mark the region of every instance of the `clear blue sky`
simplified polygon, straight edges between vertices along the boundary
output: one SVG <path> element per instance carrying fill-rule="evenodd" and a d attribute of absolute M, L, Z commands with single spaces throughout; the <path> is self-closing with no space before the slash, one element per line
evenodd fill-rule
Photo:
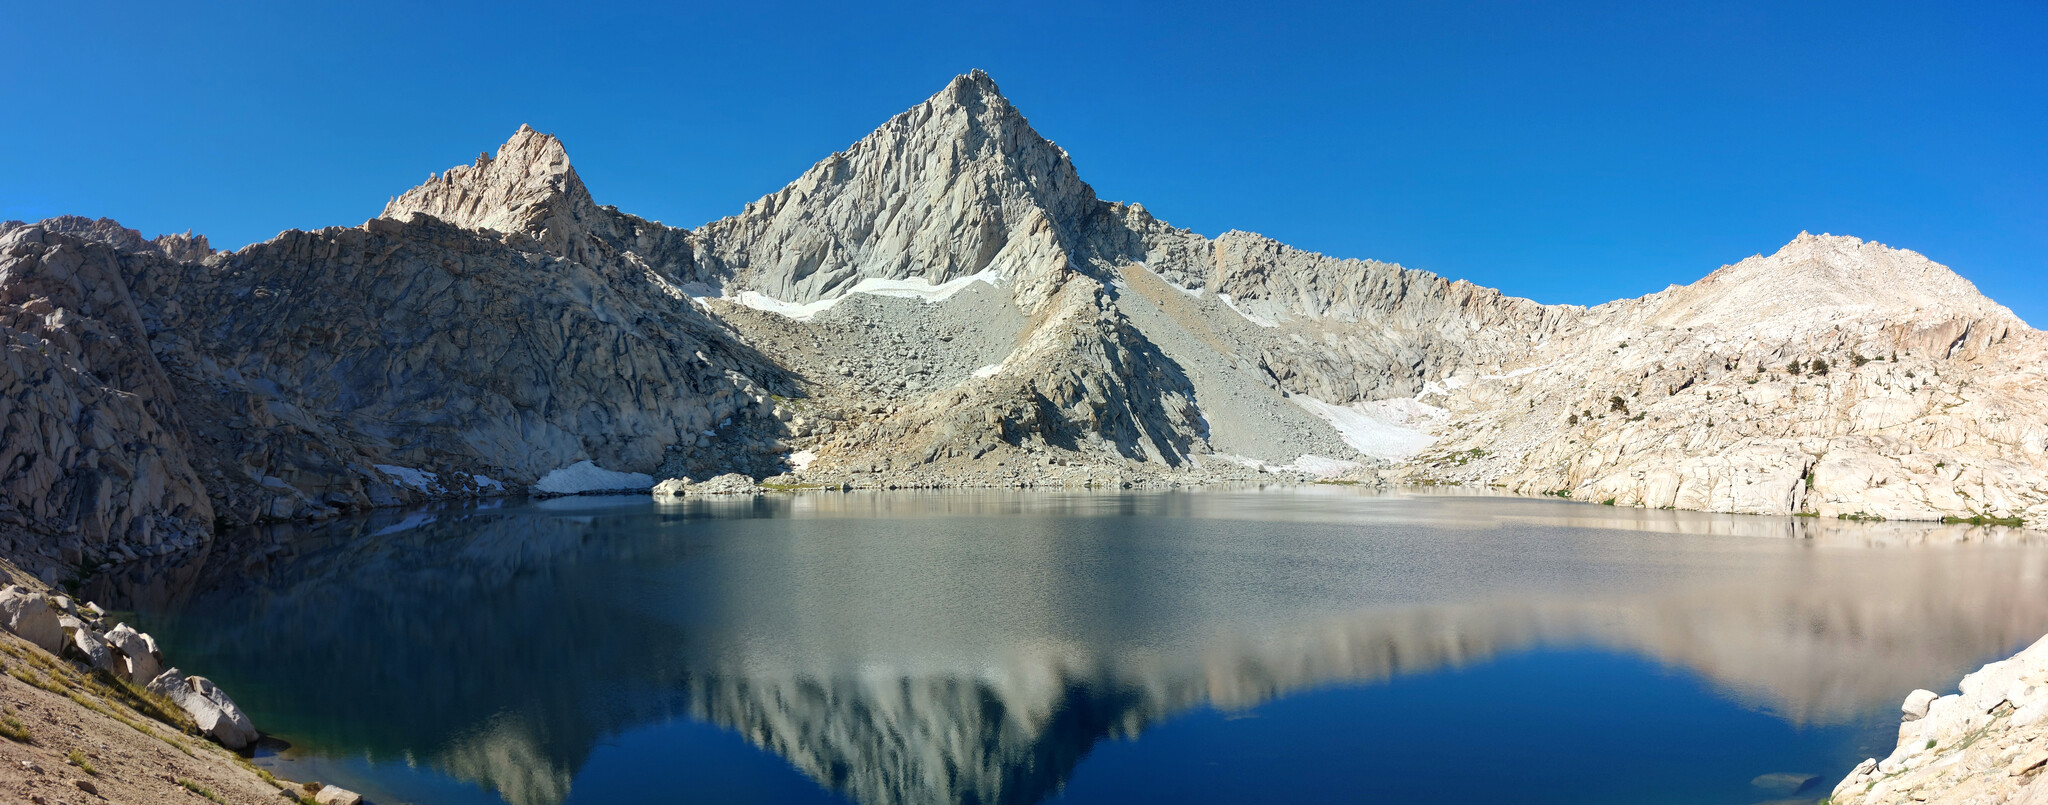
<path fill-rule="evenodd" d="M 1242 228 L 1333 255 L 1386 259 L 1550 302 L 1594 303 L 1694 280 L 1721 264 L 1775 249 L 1802 229 L 1850 234 L 1920 251 L 1951 266 L 2038 326 L 2048 315 L 2048 3 L 1419 3 L 1296 6 L 1195 1 L 1152 5 L 714 3 L 695 10 L 624 3 L 443 6 L 384 2 L 219 4 L 206 11 L 130 2 L 14 4 L 0 44 L 0 219 L 68 213 L 113 217 L 148 234 L 195 228 L 230 248 L 295 228 L 361 223 L 394 194 L 503 141 L 521 122 L 560 135 L 598 201 L 675 225 L 694 226 L 735 211 L 973 67 L 986 68 L 1041 132 L 1067 147 L 1102 198 L 1140 202 L 1168 221 L 1207 234 Z"/>

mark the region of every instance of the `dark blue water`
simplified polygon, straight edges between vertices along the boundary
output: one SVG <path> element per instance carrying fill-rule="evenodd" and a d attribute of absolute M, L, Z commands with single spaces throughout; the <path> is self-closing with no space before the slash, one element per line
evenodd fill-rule
<path fill-rule="evenodd" d="M 1344 489 L 1190 494 L 840 494 L 657 506 L 643 498 L 574 499 L 245 532 L 198 563 L 101 579 L 105 594 L 125 593 L 175 663 L 218 680 L 277 742 L 259 760 L 287 779 L 337 782 L 386 803 L 835 802 L 1701 802 L 1817 801 L 1859 759 L 1889 752 L 1899 700 L 1914 687 L 1938 687 L 2048 631 L 2048 554 L 2013 531 L 1648 512 L 1514 498 L 1379 496 Z M 141 586 L 127 579 L 202 578 L 204 583 Z"/>

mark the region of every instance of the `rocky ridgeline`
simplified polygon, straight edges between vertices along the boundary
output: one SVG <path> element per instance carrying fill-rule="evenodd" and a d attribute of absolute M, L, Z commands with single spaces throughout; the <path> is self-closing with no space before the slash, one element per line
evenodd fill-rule
<path fill-rule="evenodd" d="M 72 218 L 0 225 L 0 550 L 45 578 L 194 546 L 222 527 L 446 498 L 603 488 L 736 473 L 780 487 L 1165 486 L 1279 478 L 1482 483 L 1615 505 L 1861 518 L 2027 520 L 2048 517 L 2048 340 L 1930 259 L 1851 238 L 1803 235 L 1778 252 L 1726 266 L 1695 284 L 1596 307 L 1544 305 L 1392 264 L 1325 257 L 1240 231 L 1209 238 L 1158 221 L 1140 205 L 1099 200 L 1067 152 L 1039 134 L 985 73 L 970 73 L 731 217 L 684 230 L 597 205 L 557 138 L 523 127 L 504 145 L 396 197 L 363 226 L 289 232 L 230 253 L 189 235 L 146 239 L 109 221 Z"/>
<path fill-rule="evenodd" d="M 1922 802 L 1962 805 L 1969 803 L 2031 805 L 2048 804 L 2048 783 L 2041 782 L 2048 765 L 2048 637 L 2010 659 L 1990 664 L 1961 680 L 1958 693 L 1942 696 L 1918 689 L 1905 699 L 1897 749 L 1888 758 L 1864 760 L 1838 785 L 1829 801 L 1835 805 Z"/>

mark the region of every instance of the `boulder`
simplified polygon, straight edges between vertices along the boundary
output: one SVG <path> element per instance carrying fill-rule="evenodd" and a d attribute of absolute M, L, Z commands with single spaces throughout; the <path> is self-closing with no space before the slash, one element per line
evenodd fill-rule
<path fill-rule="evenodd" d="M 52 607 L 44 596 L 17 585 L 0 592 L 0 618 L 9 631 L 54 654 L 61 650 L 67 640 L 59 619 L 59 613 Z"/>
<path fill-rule="evenodd" d="M 1926 716 L 1930 705 L 1938 698 L 1937 694 L 1927 690 L 1921 689 L 1912 692 L 1902 703 L 1903 721 L 1916 721 Z"/>
<path fill-rule="evenodd" d="M 688 489 L 692 481 L 686 477 L 684 478 L 673 478 L 661 481 L 652 488 L 652 495 L 657 499 L 664 499 L 682 497 L 688 494 Z"/>
<path fill-rule="evenodd" d="M 147 686 L 150 691 L 166 697 L 191 716 L 203 732 L 230 749 L 242 749 L 254 742 L 259 735 L 248 718 L 223 691 L 205 677 L 186 677 L 176 667 L 165 671 Z"/>
<path fill-rule="evenodd" d="M 363 798 L 357 793 L 335 786 L 329 785 L 321 788 L 319 792 L 315 795 L 314 800 L 319 805 L 361 805 Z"/>
<path fill-rule="evenodd" d="M 161 659 L 154 646 L 154 641 L 122 622 L 106 633 L 105 640 L 112 649 L 120 655 L 117 671 L 139 685 L 146 685 L 153 681 L 161 670 Z"/>
<path fill-rule="evenodd" d="M 69 652 L 84 660 L 93 668 L 122 674 L 127 669 L 100 635 L 76 619 L 65 618 Z"/>

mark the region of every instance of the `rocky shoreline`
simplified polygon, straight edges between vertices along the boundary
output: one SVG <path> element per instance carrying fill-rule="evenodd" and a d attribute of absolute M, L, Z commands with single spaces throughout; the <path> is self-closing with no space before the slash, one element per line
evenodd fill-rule
<path fill-rule="evenodd" d="M 1994 662 L 1964 677 L 1957 693 L 1945 695 L 1917 689 L 1904 700 L 1897 748 L 1887 758 L 1865 760 L 1834 788 L 1829 804 L 1838 805 L 1923 802 L 1952 805 L 2048 805 L 2048 720 L 2048 637 L 2008 659 Z"/>
<path fill-rule="evenodd" d="M 337 786 L 281 780 L 250 765 L 245 758 L 262 736 L 245 713 L 212 681 L 168 666 L 154 638 L 121 622 L 108 628 L 109 613 L 99 605 L 58 594 L 25 579 L 0 591 L 0 666 L 5 666 L 5 716 L 0 718 L 0 732 L 12 743 L 0 745 L 0 791 L 13 791 L 22 802 L 50 805 L 71 796 L 127 802 L 160 801 L 196 794 L 218 802 L 275 802 L 278 798 L 317 805 L 361 805 L 361 796 Z M 80 776 L 66 780 L 64 766 Z M 19 578 L 22 574 L 10 567 L 5 574 Z M 183 736 L 205 739 L 196 744 Z M 184 774 L 162 774 L 168 768 Z"/>

